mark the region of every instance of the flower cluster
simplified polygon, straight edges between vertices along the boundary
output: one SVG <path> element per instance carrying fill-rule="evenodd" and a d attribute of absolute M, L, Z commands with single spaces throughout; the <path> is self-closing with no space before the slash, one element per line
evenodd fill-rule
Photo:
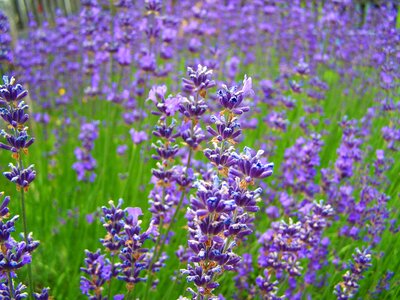
<path fill-rule="evenodd" d="M 114 280 L 119 280 L 126 283 L 126 290 L 128 294 L 133 291 L 136 284 L 148 280 L 143 276 L 143 272 L 148 269 L 151 262 L 152 255 L 147 248 L 143 248 L 143 243 L 147 240 L 155 238 L 156 230 L 152 222 L 144 233 L 141 229 L 139 217 L 142 213 L 140 208 L 135 208 L 129 207 L 125 209 L 121 209 L 123 202 L 121 198 L 117 206 L 114 205 L 113 201 L 109 201 L 110 207 L 102 207 L 103 214 L 101 220 L 107 233 L 105 237 L 100 240 L 106 250 L 105 254 L 99 249 L 95 252 L 86 251 L 85 266 L 80 269 L 85 275 L 81 277 L 80 285 L 82 293 L 90 299 L 104 299 L 112 295 L 112 287 L 111 282 Z M 154 262 L 151 267 L 154 272 L 157 272 L 164 263 L 165 258 L 163 257 L 158 261 Z M 113 299 L 123 299 L 123 295 L 119 294 Z"/>
<path fill-rule="evenodd" d="M 343 133 L 342 142 L 337 151 L 338 155 L 338 158 L 335 164 L 335 169 L 339 180 L 353 176 L 353 170 L 355 162 L 359 162 L 362 158 L 362 152 L 360 149 L 360 145 L 363 141 L 357 136 L 359 132 L 356 121 L 345 118 L 340 124 L 343 128 Z"/>
<path fill-rule="evenodd" d="M 0 244 L 1 248 L 0 255 L 0 295 L 6 299 L 20 299 L 27 298 L 28 294 L 25 292 L 26 286 L 19 282 L 16 286 L 17 271 L 25 266 L 31 264 L 33 251 L 39 246 L 39 241 L 34 240 L 31 233 L 22 241 L 15 240 L 12 236 L 12 234 L 15 230 L 15 224 L 19 217 L 18 215 L 11 217 L 8 206 L 10 202 L 10 197 L 7 196 L 3 198 L 4 193 L 0 193 L 2 200 L 0 207 Z M 44 289 L 40 294 L 34 294 L 34 299 L 48 299 L 48 289 Z M 20 235 L 24 238 L 23 234 Z"/>
<path fill-rule="evenodd" d="M 183 78 L 183 91 L 188 93 L 194 95 L 198 93 L 200 95 L 204 98 L 207 89 L 213 88 L 216 84 L 212 77 L 213 71 L 205 66 L 198 65 L 196 70 L 188 66 L 188 74 L 189 78 Z"/>
<path fill-rule="evenodd" d="M 155 248 L 153 260 L 157 261 L 163 254 L 162 250 L 169 241 L 169 236 L 174 222 L 181 210 L 186 194 L 192 186 L 194 177 L 191 167 L 193 154 L 200 149 L 200 145 L 205 137 L 199 123 L 208 106 L 205 104 L 206 91 L 216 85 L 211 76 L 212 71 L 198 64 L 196 70 L 188 68 L 189 79 L 183 78 L 183 89 L 189 96 L 185 97 L 178 95 L 165 97 L 166 86 L 154 87 L 149 94 L 149 99 L 153 101 L 157 109 L 151 113 L 159 116 L 159 121 L 153 132 L 158 139 L 157 143 L 152 145 L 158 153 L 152 157 L 158 161 L 157 168 L 152 171 L 153 176 L 157 181 L 150 195 L 151 211 L 153 215 L 153 219 L 158 226 L 159 234 Z M 180 128 L 176 129 L 176 120 L 171 118 L 176 112 L 180 113 L 184 120 Z M 182 138 L 187 147 L 181 149 L 175 144 L 178 137 Z M 183 151 L 182 159 L 187 161 L 180 166 L 176 161 L 179 154 L 179 150 Z M 167 229 L 163 232 L 163 226 Z"/>
<path fill-rule="evenodd" d="M 153 131 L 153 135 L 157 137 L 158 141 L 152 145 L 156 152 L 153 158 L 158 161 L 155 169 L 152 170 L 152 174 L 157 182 L 152 192 L 150 201 L 153 218 L 158 225 L 168 221 L 168 214 L 171 213 L 171 207 L 175 204 L 177 200 L 173 192 L 175 188 L 173 184 L 175 176 L 174 162 L 179 150 L 178 144 L 176 144 L 176 138 L 180 136 L 176 129 L 176 121 L 170 117 L 175 114 L 177 110 L 178 104 L 173 96 L 166 97 L 166 86 L 159 86 L 152 88 L 149 94 L 149 98 L 153 103 L 157 110 L 151 112 L 155 115 L 159 116 L 159 120 Z"/>
<path fill-rule="evenodd" d="M 397 164 L 400 146 L 399 59 L 398 1 L 375 1 L 371 6 L 356 0 L 308 1 L 294 0 L 232 0 L 228 1 L 158 0 L 79 0 L 53 14 L 54 1 L 47 1 L 24 22 L 24 16 L 17 21 L 30 26 L 12 42 L 8 19 L 0 12 L 0 71 L 16 74 L 29 88 L 29 94 L 11 78 L 5 77 L 0 89 L 0 149 L 14 158 L 9 170 L 2 169 L 6 180 L 15 184 L 20 195 L 24 229 L 23 242 L 5 243 L 0 250 L 7 256 L 7 245 L 14 247 L 9 257 L 16 268 L 24 264 L 31 282 L 30 255 L 25 250 L 31 242 L 26 227 L 24 195 L 35 179 L 36 171 L 24 161 L 33 141 L 28 125 L 33 119 L 35 132 L 40 142 L 33 155 L 41 157 L 42 176 L 36 182 L 30 209 L 50 208 L 49 200 L 59 209 L 60 223 L 54 226 L 55 216 L 47 217 L 43 231 L 53 227 L 53 248 L 69 247 L 76 239 L 65 239 L 60 229 L 68 221 L 60 216 L 74 217 L 67 231 L 87 248 L 93 248 L 89 230 L 73 231 L 80 221 L 80 212 L 93 207 L 95 201 L 118 193 L 144 208 L 148 199 L 150 225 L 143 231 L 139 219 L 140 208 L 122 209 L 122 202 L 98 209 L 106 233 L 101 242 L 103 251 L 87 252 L 81 282 L 82 293 L 92 299 L 176 298 L 187 285 L 194 299 L 217 299 L 218 290 L 226 292 L 226 298 L 297 299 L 335 296 L 344 299 L 356 296 L 358 283 L 368 265 L 366 253 L 357 253 L 355 261 L 341 283 L 328 273 L 340 269 L 341 261 L 351 255 L 342 245 L 366 243 L 371 249 L 381 243 L 379 265 L 371 278 L 383 298 L 390 296 L 389 285 L 396 285 L 399 275 L 384 269 L 395 254 L 390 246 L 400 230 L 396 214 L 397 180 Z M 48 298 L 47 289 L 38 295 L 18 283 L 7 264 L 8 258 L 0 261 L 6 266 L 0 277 L 0 298 Z M 71 193 L 63 193 L 58 185 L 73 186 L 75 182 L 68 182 L 76 171 L 78 180 L 98 182 Z M 57 298 L 76 299 L 76 291 L 62 288 L 63 280 L 55 280 Z M 50 271 L 57 265 L 56 255 L 48 255 L 51 247 L 44 247 L 42 254 Z M 0 217 L 5 235 L 14 218 Z M 77 256 L 69 251 L 61 251 L 72 266 Z M 65 268 L 65 275 L 71 279 L 78 268 Z M 41 222 L 41 215 L 34 210 L 30 222 Z M 39 264 L 34 279 L 46 279 Z M 75 159 L 60 152 L 75 148 Z M 170 254 L 176 252 L 182 273 L 175 268 L 178 264 Z M 234 277 L 237 289 L 231 289 L 227 280 Z M 14 1 L 16 10 L 21 9 L 21 1 Z M 121 141 L 115 152 L 114 140 Z M 79 202 L 79 207 L 64 207 Z M 181 279 L 189 281 L 184 288 Z"/>
<path fill-rule="evenodd" d="M 96 166 L 96 161 L 93 157 L 91 153 L 94 147 L 94 141 L 98 138 L 99 134 L 99 121 L 94 121 L 89 123 L 83 123 L 81 126 L 81 131 L 79 135 L 79 139 L 81 142 L 82 146 L 75 149 L 74 153 L 77 160 L 78 161 L 73 164 L 73 168 L 76 172 L 79 181 L 88 181 L 92 182 L 95 180 L 96 176 L 95 170 Z"/>
<path fill-rule="evenodd" d="M 333 210 L 330 205 L 326 205 L 322 202 L 318 203 L 314 202 L 309 213 L 304 216 L 296 223 L 291 218 L 288 224 L 284 221 L 273 223 L 273 228 L 262 235 L 259 241 L 262 245 L 262 247 L 258 261 L 260 267 L 265 268 L 264 273 L 257 278 L 257 284 L 264 299 L 281 299 L 276 295 L 278 288 L 278 284 L 287 279 L 290 287 L 286 292 L 286 296 L 292 297 L 297 285 L 296 278 L 302 275 L 303 269 L 301 262 L 302 259 L 309 259 L 309 268 L 307 269 L 306 280 L 308 284 L 315 283 L 316 279 L 316 271 L 321 268 L 326 258 L 326 247 L 330 241 L 322 238 L 323 231 L 329 224 L 328 219 L 333 216 Z"/>
<path fill-rule="evenodd" d="M 312 202 L 313 197 L 320 189 L 315 179 L 317 172 L 317 168 L 320 164 L 320 158 L 319 154 L 321 150 L 323 143 L 320 135 L 314 134 L 308 139 L 301 137 L 295 141 L 295 145 L 286 149 L 284 156 L 284 161 L 282 165 L 282 176 L 280 185 L 281 185 L 284 191 L 292 190 L 294 195 L 304 195 L 306 199 L 308 199 L 308 202 Z M 301 203 L 303 206 L 307 200 L 306 200 Z"/>
<path fill-rule="evenodd" d="M 257 202 L 261 192 L 260 188 L 250 188 L 255 184 L 254 180 L 272 176 L 273 164 L 261 161 L 262 151 L 255 152 L 251 149 L 246 147 L 242 153 L 237 154 L 234 148 L 235 140 L 242 132 L 235 130 L 239 125 L 237 116 L 248 110 L 242 103 L 247 95 L 252 95 L 251 78 L 245 77 L 243 89 L 233 87 L 229 89 L 225 86 L 218 94 L 222 107 L 221 118 L 216 117 L 212 118 L 217 128 L 208 127 L 213 148 L 204 149 L 204 154 L 215 167 L 214 173 L 204 175 L 204 180 L 198 180 L 195 184 L 197 191 L 195 196 L 191 197 L 187 215 L 190 236 L 188 244 L 192 253 L 189 257 L 187 269 L 181 271 L 186 277 L 188 282 L 193 282 L 198 290 L 188 289 L 194 298 L 201 299 L 207 299 L 215 297 L 212 291 L 219 286 L 218 277 L 225 271 L 231 271 L 236 269 L 241 259 L 234 251 L 238 244 L 253 232 L 254 213 L 258 211 Z"/>
<path fill-rule="evenodd" d="M 5 12 L 0 11 L 0 62 L 6 64 L 14 63 L 13 62 L 13 56 L 11 44 L 12 40 L 10 32 L 10 25 L 7 16 L 3 13 Z"/>
<path fill-rule="evenodd" d="M 80 33 L 83 38 L 82 44 L 83 50 L 83 67 L 86 78 L 87 77 L 85 90 L 85 94 L 89 96 L 94 96 L 99 94 L 100 90 L 99 86 L 100 76 L 98 69 L 102 60 L 104 60 L 104 54 L 99 49 L 102 45 L 99 39 L 99 34 L 95 27 L 103 25 L 103 21 L 101 17 L 100 10 L 97 0 L 84 0 L 82 3 L 82 10 L 80 15 L 81 29 Z"/>
<path fill-rule="evenodd" d="M 372 258 L 369 248 L 361 250 L 357 248 L 355 253 L 353 255 L 353 261 L 350 261 L 349 266 L 348 265 L 349 270 L 343 275 L 343 281 L 336 285 L 334 292 L 338 300 L 346 300 L 354 297 L 359 287 L 359 281 L 363 278 L 363 274 L 368 270 L 371 265 Z"/>
<path fill-rule="evenodd" d="M 35 179 L 36 175 L 33 165 L 26 168 L 23 167 L 23 155 L 28 155 L 28 149 L 33 143 L 35 139 L 28 135 L 28 127 L 26 126 L 29 116 L 26 112 L 28 106 L 23 100 L 27 95 L 27 91 L 19 84 L 15 84 L 15 79 L 3 76 L 4 85 L 0 85 L 0 115 L 7 125 L 5 129 L 1 130 L 0 135 L 5 139 L 5 143 L 0 143 L 0 148 L 12 152 L 12 157 L 16 160 L 16 165 L 10 163 L 11 171 L 3 173 L 7 179 L 16 184 L 18 190 L 23 189 L 27 191 L 31 182 Z"/>

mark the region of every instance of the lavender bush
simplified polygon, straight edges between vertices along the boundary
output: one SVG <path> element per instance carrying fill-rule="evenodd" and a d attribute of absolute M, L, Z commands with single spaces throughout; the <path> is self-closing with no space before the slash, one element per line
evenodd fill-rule
<path fill-rule="evenodd" d="M 80 0 L 79 13 L 68 14 L 65 7 L 59 7 L 51 14 L 29 11 L 29 28 L 23 32 L 12 32 L 14 20 L 0 10 L 0 72 L 4 75 L 0 90 L 0 169 L 4 175 L 0 186 L 5 192 L 0 209 L 0 294 L 2 299 L 243 299 L 397 299 L 400 293 L 398 268 L 399 228 L 400 117 L 399 86 L 400 40 L 397 1 L 344 1 L 232 0 L 228 1 L 120 0 Z M 31 231 L 41 240 L 41 244 L 34 240 Z M 22 221 L 11 213 L 18 211 Z M 18 238 L 13 231 L 23 232 Z"/>

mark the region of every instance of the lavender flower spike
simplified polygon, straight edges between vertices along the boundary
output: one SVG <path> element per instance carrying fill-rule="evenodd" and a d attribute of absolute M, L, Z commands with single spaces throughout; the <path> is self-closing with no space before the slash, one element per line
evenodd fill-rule
<path fill-rule="evenodd" d="M 334 294 L 336 295 L 338 300 L 346 300 L 354 297 L 359 287 L 359 281 L 363 278 L 363 274 L 371 265 L 371 253 L 369 249 L 365 249 L 361 250 L 357 248 L 355 254 L 353 254 L 353 258 L 354 262 L 350 262 L 349 266 L 349 270 L 343 275 L 343 281 L 335 286 Z"/>
<path fill-rule="evenodd" d="M 14 77 L 9 78 L 8 76 L 3 76 L 3 81 L 4 85 L 0 85 L 0 105 L 5 103 L 4 102 L 4 101 L 9 102 L 18 101 L 27 96 L 28 92 L 19 84 L 14 85 L 15 81 Z"/>
<path fill-rule="evenodd" d="M 259 150 L 254 156 L 254 150 L 248 147 L 245 147 L 243 153 L 240 154 L 236 163 L 237 168 L 232 168 L 231 173 L 236 176 L 243 178 L 245 182 L 250 183 L 256 178 L 260 179 L 268 177 L 272 175 L 274 167 L 274 163 L 265 163 L 267 164 L 262 163 L 260 159 L 264 152 L 265 151 Z"/>
<path fill-rule="evenodd" d="M 212 75 L 213 71 L 208 69 L 206 66 L 198 65 L 196 70 L 195 70 L 188 66 L 188 73 L 189 79 L 185 78 L 182 79 L 183 83 L 183 90 L 188 93 L 193 95 L 198 93 L 204 98 L 206 94 L 206 90 L 211 88 L 216 85 L 215 81 L 212 79 Z"/>
<path fill-rule="evenodd" d="M 245 112 L 249 111 L 250 107 L 246 105 L 242 105 L 245 98 L 254 94 L 254 92 L 252 89 L 252 81 L 251 77 L 245 76 L 243 83 L 243 87 L 239 90 L 237 86 L 232 86 L 234 87 L 229 88 L 225 85 L 223 85 L 221 90 L 218 91 L 218 95 L 220 104 L 227 110 L 235 114 L 242 114 Z"/>

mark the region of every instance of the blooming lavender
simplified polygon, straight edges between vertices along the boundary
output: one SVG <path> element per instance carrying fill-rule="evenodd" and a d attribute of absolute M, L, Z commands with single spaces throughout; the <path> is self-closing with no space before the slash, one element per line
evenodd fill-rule
<path fill-rule="evenodd" d="M 16 283 L 17 271 L 25 266 L 29 266 L 32 261 L 32 254 L 39 245 L 38 241 L 34 240 L 31 233 L 27 236 L 21 234 L 23 241 L 16 240 L 12 237 L 12 233 L 16 230 L 15 225 L 19 217 L 18 215 L 11 217 L 9 209 L 10 197 L 8 196 L 4 197 L 4 193 L 0 193 L 0 197 L 2 200 L 0 207 L 0 232 L 1 230 L 0 241 L 1 248 L 0 257 L 0 272 L 1 276 L 0 291 L 0 295 L 6 299 L 20 299 L 27 298 L 28 294 L 25 292 L 26 286 L 21 283 Z M 44 289 L 42 293 L 34 294 L 35 299 L 48 299 L 48 289 Z M 33 285 L 30 290 L 33 291 Z"/>
<path fill-rule="evenodd" d="M 193 95 L 198 93 L 200 95 L 204 98 L 206 91 L 211 88 L 215 86 L 215 82 L 212 78 L 213 71 L 205 66 L 199 65 L 194 69 L 188 66 L 188 78 L 183 78 L 183 91 L 187 92 Z"/>
<path fill-rule="evenodd" d="M 2 10 L 1 12 L 0 10 L 0 62 L 5 65 L 14 63 L 13 62 L 13 55 L 12 48 L 11 44 L 12 40 L 10 29 L 10 25 L 7 17 Z"/>
<path fill-rule="evenodd" d="M 153 218 L 157 224 L 162 224 L 168 220 L 167 214 L 171 205 L 175 204 L 175 197 L 171 190 L 175 178 L 174 161 L 179 149 L 175 139 L 180 135 L 176 131 L 176 121 L 170 117 L 176 113 L 177 106 L 174 102 L 173 96 L 166 97 L 166 86 L 159 86 L 152 89 L 149 94 L 149 98 L 154 104 L 157 110 L 153 111 L 153 114 L 159 116 L 159 120 L 152 134 L 160 139 L 156 143 L 152 145 L 157 154 L 153 155 L 153 158 L 158 161 L 156 168 L 151 171 L 157 182 L 155 186 L 154 196 L 150 202 L 152 206 L 150 210 L 153 214 Z"/>
<path fill-rule="evenodd" d="M 337 299 L 342 299 L 344 300 L 353 298 L 356 294 L 358 290 L 360 280 L 363 279 L 363 273 L 367 271 L 372 264 L 371 263 L 372 259 L 370 250 L 368 248 L 361 250 L 357 248 L 352 256 L 354 260 L 349 263 L 348 268 L 349 269 L 343 276 L 343 281 L 336 285 L 335 288 L 334 293 L 337 297 Z"/>
<path fill-rule="evenodd" d="M 160 233 L 154 253 L 154 259 L 156 260 L 162 255 L 162 251 L 168 240 L 169 234 L 172 229 L 172 225 L 180 212 L 187 191 L 191 188 L 194 177 L 191 167 L 192 157 L 195 152 L 199 150 L 200 143 L 206 138 L 199 124 L 200 119 L 207 109 L 205 98 L 207 94 L 207 90 L 213 87 L 215 83 L 212 79 L 212 71 L 198 64 L 197 70 L 188 67 L 189 79 L 183 79 L 183 89 L 190 96 L 186 98 L 179 95 L 175 97 L 170 96 L 165 99 L 162 93 L 165 93 L 165 88 L 159 90 L 158 94 L 156 89 L 151 95 L 153 102 L 158 96 L 157 106 L 158 112 L 153 113 L 160 116 L 159 124 L 153 134 L 159 138 L 157 151 L 158 155 L 152 157 L 163 162 L 161 166 L 168 167 L 173 158 L 178 154 L 179 147 L 176 145 L 169 151 L 161 151 L 165 145 L 171 148 L 169 140 L 175 143 L 175 138 L 180 136 L 187 146 L 186 162 L 183 167 L 177 166 L 173 166 L 164 180 L 165 182 L 161 187 L 161 196 L 153 193 L 153 199 L 158 201 L 151 200 L 152 206 L 151 211 L 161 210 L 164 216 L 160 223 L 160 229 L 164 223 L 168 225 L 163 236 Z M 184 120 L 183 124 L 178 132 L 174 134 L 175 120 L 172 121 L 170 126 L 167 125 L 166 119 L 178 111 L 183 116 Z M 157 173 L 153 171 L 153 175 L 157 178 L 166 171 L 160 169 Z M 179 188 L 177 198 L 176 188 L 170 187 L 170 183 L 176 183 Z M 166 203 L 162 206 L 158 204 Z M 174 210 L 170 209 L 174 206 Z"/>
<path fill-rule="evenodd" d="M 341 146 L 338 149 L 338 158 L 335 164 L 336 171 L 340 179 L 351 177 L 353 174 L 354 162 L 357 162 L 361 160 L 362 151 L 360 149 L 361 139 L 357 138 L 358 130 L 357 126 L 356 121 L 349 120 L 348 121 L 346 117 L 341 123 L 344 129 L 343 133 L 342 142 Z"/>
<path fill-rule="evenodd" d="M 240 154 L 235 153 L 233 145 L 237 142 L 231 136 L 238 137 L 241 132 L 234 134 L 234 129 L 226 130 L 221 128 L 233 128 L 230 124 L 237 121 L 235 116 L 248 110 L 241 105 L 245 96 L 251 95 L 251 78 L 245 77 L 244 86 L 240 91 L 234 87 L 229 89 L 224 85 L 222 92 L 218 93 L 222 107 L 221 115 L 226 115 L 223 119 L 214 118 L 217 128 L 207 127 L 212 137 L 213 149 L 205 149 L 204 154 L 215 167 L 214 175 L 196 182 L 197 194 L 191 198 L 187 214 L 190 237 L 188 243 L 193 254 L 189 257 L 187 269 L 181 271 L 186 277 L 188 282 L 193 282 L 198 290 L 188 289 L 194 298 L 201 299 L 215 298 L 213 291 L 219 286 L 218 277 L 225 271 L 230 271 L 236 269 L 241 257 L 233 251 L 239 243 L 252 233 L 254 218 L 252 214 L 258 211 L 256 203 L 261 192 L 259 188 L 253 189 L 249 188 L 254 184 L 254 180 L 272 176 L 273 164 L 267 163 L 261 161 L 262 150 L 256 153 L 249 148 L 245 148 L 244 152 Z M 239 97 L 239 103 L 232 103 L 231 97 Z"/>
<path fill-rule="evenodd" d="M 93 157 L 91 153 L 94 147 L 94 141 L 98 138 L 99 134 L 99 122 L 97 121 L 87 123 L 83 123 L 81 127 L 81 131 L 79 135 L 79 139 L 81 142 L 82 146 L 75 149 L 74 153 L 77 160 L 73 165 L 73 169 L 77 172 L 78 181 L 87 181 L 92 182 L 95 180 L 96 176 L 95 170 L 96 166 L 96 161 Z"/>
<path fill-rule="evenodd" d="M 329 226 L 329 218 L 333 216 L 333 210 L 330 205 L 326 205 L 322 202 L 319 203 L 315 202 L 310 212 L 303 216 L 298 222 L 294 222 L 291 218 L 288 222 L 282 221 L 271 224 L 273 227 L 261 236 L 259 241 L 263 245 L 258 260 L 260 267 L 265 268 L 263 275 L 259 275 L 256 282 L 264 299 L 280 299 L 276 294 L 280 283 L 287 279 L 290 287 L 286 292 L 286 296 L 290 297 L 295 295 L 295 291 L 298 284 L 297 279 L 304 271 L 300 261 L 306 258 L 310 259 L 307 271 L 306 278 L 308 284 L 315 283 L 315 272 L 322 267 L 322 265 L 326 258 L 326 251 L 320 251 L 326 244 L 322 236 L 324 229 Z"/>
<path fill-rule="evenodd" d="M 116 194 L 126 195 L 140 207 L 148 200 L 150 226 L 144 232 L 139 220 L 140 208 L 122 208 L 122 203 L 111 203 L 99 211 L 105 231 L 100 251 L 87 252 L 81 285 L 82 293 L 93 299 L 173 298 L 183 289 L 182 278 L 186 279 L 193 299 L 222 299 L 217 290 L 225 291 L 227 298 L 295 299 L 323 297 L 336 282 L 328 273 L 340 269 L 340 258 L 347 255 L 344 246 L 365 243 L 372 249 L 385 250 L 370 281 L 378 284 L 377 291 L 384 293 L 389 280 L 398 281 L 398 275 L 386 272 L 387 261 L 395 257 L 390 243 L 396 240 L 399 229 L 396 210 L 398 161 L 400 134 L 398 91 L 399 55 L 398 5 L 396 1 L 377 1 L 335 0 L 329 1 L 267 0 L 194 1 L 182 0 L 81 0 L 79 9 L 74 3 L 53 15 L 54 4 L 36 5 L 35 16 L 29 16 L 26 30 L 11 42 L 9 21 L 0 12 L 0 70 L 15 74 L 29 89 L 29 97 L 9 79 L 0 100 L 0 114 L 3 127 L 0 149 L 12 157 L 10 169 L 3 169 L 7 181 L 14 182 L 23 201 L 27 191 L 32 190 L 32 205 L 47 214 L 52 207 L 47 201 L 53 201 L 62 216 L 72 214 L 66 205 L 77 201 L 92 212 L 96 200 Z M 63 233 L 64 220 L 54 227 L 51 213 L 42 227 L 44 232 L 53 227 L 52 242 L 73 267 L 75 256 L 62 248 L 68 242 Z M 103 178 L 78 193 L 63 193 L 57 184 L 71 185 L 69 171 L 78 173 L 78 180 L 93 181 L 96 175 Z M 13 292 L 4 275 L 0 283 L 1 298 L 28 298 L 25 286 L 14 279 Z M 25 162 L 33 142 L 32 131 L 40 142 L 34 153 L 52 184 L 43 176 L 36 180 L 35 168 Z M 349 274 L 336 289 L 337 296 L 345 298 L 356 293 L 352 278 Z M 54 282 L 61 298 L 78 298 L 72 289 L 62 289 L 58 280 Z M 71 125 L 76 123 L 82 124 L 80 140 L 74 143 Z M 76 162 L 71 170 L 70 155 L 60 155 L 71 148 L 75 148 Z M 46 246 L 42 253 L 49 260 L 48 269 L 56 265 Z M 39 294 L 31 293 L 31 297 L 45 300 L 49 292 L 45 289 Z M 180 259 L 183 277 L 175 267 L 174 251 Z M 103 123 L 110 124 L 99 141 L 98 134 Z M 35 211 L 30 222 L 39 223 L 43 218 Z M 74 226 L 79 224 L 80 214 L 73 210 Z M 115 152 L 111 142 L 116 138 L 122 141 Z M 73 279 L 74 267 L 65 269 L 67 277 Z M 73 227 L 64 227 L 72 237 L 77 237 Z M 232 290 L 228 281 L 233 276 L 237 288 Z M 95 250 L 86 237 L 74 249 L 82 243 Z M 78 238 L 90 236 L 90 231 L 82 230 Z M 98 157 L 98 147 L 104 142 L 103 154 Z M 21 1 L 13 1 L 16 9 L 21 8 Z M 87 120 L 100 120 L 97 125 Z M 243 76 L 252 71 L 252 78 Z M 8 85 L 15 87 L 11 94 Z"/>
<path fill-rule="evenodd" d="M 249 275 L 253 273 L 254 271 L 253 263 L 252 259 L 252 255 L 248 253 L 244 253 L 242 257 L 243 257 L 237 267 L 237 277 L 236 275 L 234 279 L 235 281 L 235 287 L 239 290 L 235 293 L 239 299 L 245 295 L 249 294 L 250 295 L 254 296 L 255 294 L 255 286 L 247 281 Z"/>
<path fill-rule="evenodd" d="M 283 173 L 281 186 L 286 190 L 290 188 L 295 194 L 302 193 L 311 199 L 319 191 L 319 187 L 315 182 L 315 178 L 317 174 L 317 168 L 320 163 L 319 153 L 323 144 L 321 140 L 321 135 L 314 134 L 308 139 L 300 138 L 296 140 L 295 146 L 286 149 L 284 158 L 285 158 L 282 168 Z"/>
<path fill-rule="evenodd" d="M 82 276 L 80 283 L 81 292 L 85 295 L 90 295 L 93 293 L 92 299 L 102 299 L 103 285 L 111 279 L 111 266 L 110 261 L 105 259 L 104 255 L 101 255 L 99 249 L 97 252 L 93 253 L 87 250 L 85 252 L 86 257 L 85 262 L 86 267 L 81 269 L 81 271 L 87 274 L 90 279 L 86 277 Z"/>
<path fill-rule="evenodd" d="M 106 231 L 106 236 L 100 240 L 106 252 L 99 249 L 95 252 L 85 251 L 85 266 L 80 269 L 85 275 L 81 277 L 80 285 L 82 293 L 90 299 L 109 299 L 113 293 L 112 284 L 113 280 L 119 280 L 126 283 L 126 291 L 122 294 L 115 295 L 114 299 L 123 299 L 124 293 L 128 298 L 133 296 L 135 286 L 139 283 L 148 280 L 144 273 L 150 267 L 152 255 L 147 248 L 143 247 L 143 243 L 147 240 L 153 240 L 156 233 L 156 229 L 152 221 L 145 233 L 141 231 L 139 216 L 142 215 L 141 209 L 129 207 L 122 210 L 123 199 L 120 199 L 116 207 L 113 201 L 109 201 L 110 207 L 102 207 L 103 214 L 101 220 Z M 157 272 L 164 263 L 165 257 L 161 257 L 159 260 L 153 262 L 151 266 L 153 272 Z"/>
<path fill-rule="evenodd" d="M 3 85 L 0 86 L 0 113 L 8 128 L 2 130 L 0 133 L 5 139 L 5 143 L 0 143 L 0 149 L 6 150 L 11 152 L 16 164 L 9 163 L 11 170 L 2 174 L 10 181 L 15 184 L 17 189 L 21 195 L 21 211 L 24 229 L 24 240 L 26 245 L 29 245 L 30 237 L 28 233 L 26 218 L 25 201 L 25 194 L 28 190 L 30 185 L 37 175 L 32 164 L 25 169 L 23 156 L 28 155 L 28 149 L 35 140 L 28 135 L 28 127 L 26 126 L 29 116 L 26 112 L 28 107 L 23 100 L 29 93 L 19 84 L 15 84 L 15 78 L 11 77 L 3 76 Z M 33 287 L 31 269 L 28 264 L 28 273 L 30 293 L 33 296 Z"/>
<path fill-rule="evenodd" d="M 101 61 L 104 57 L 102 57 L 102 52 L 100 49 L 102 43 L 99 39 L 99 33 L 95 27 L 101 25 L 101 12 L 97 0 L 82 0 L 82 10 L 80 15 L 81 29 L 81 34 L 84 38 L 82 46 L 84 50 L 83 62 L 84 70 L 87 79 L 86 82 L 85 93 L 89 96 L 94 96 L 100 93 L 99 85 L 100 83 L 100 73 L 98 72 Z"/>

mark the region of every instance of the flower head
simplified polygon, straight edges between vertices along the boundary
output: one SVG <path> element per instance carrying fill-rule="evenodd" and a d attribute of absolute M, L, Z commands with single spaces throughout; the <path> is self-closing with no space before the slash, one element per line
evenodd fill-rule
<path fill-rule="evenodd" d="M 254 94 L 254 92 L 252 89 L 252 81 L 251 77 L 245 76 L 243 83 L 243 87 L 240 89 L 236 86 L 229 88 L 225 85 L 218 91 L 218 95 L 220 104 L 226 109 L 230 111 L 235 114 L 242 114 L 250 110 L 249 106 L 243 105 L 242 104 L 245 98 Z"/>

